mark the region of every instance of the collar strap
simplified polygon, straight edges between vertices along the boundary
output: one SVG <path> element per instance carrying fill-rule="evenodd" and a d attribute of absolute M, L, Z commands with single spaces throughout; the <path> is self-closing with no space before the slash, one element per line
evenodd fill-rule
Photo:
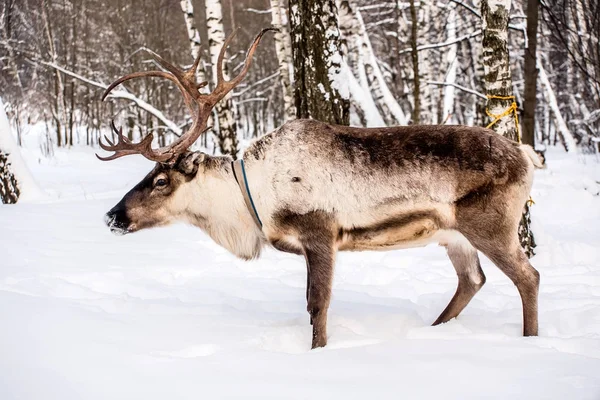
<path fill-rule="evenodd" d="M 242 194 L 245 203 L 254 221 L 261 231 L 263 225 L 259 217 L 255 206 L 251 196 L 248 184 L 243 160 L 239 159 L 232 162 L 232 168 L 234 176 Z"/>

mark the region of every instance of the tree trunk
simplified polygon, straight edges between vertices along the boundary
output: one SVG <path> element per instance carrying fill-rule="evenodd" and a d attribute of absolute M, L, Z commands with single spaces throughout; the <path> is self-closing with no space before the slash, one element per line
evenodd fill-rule
<path fill-rule="evenodd" d="M 294 118 L 296 113 L 294 106 L 294 103 L 290 71 L 291 69 L 291 54 L 288 54 L 285 43 L 286 39 L 284 35 L 282 23 L 282 10 L 279 0 L 270 0 L 271 4 L 272 24 L 277 30 L 275 34 L 275 45 L 279 68 L 280 81 L 282 86 L 284 105 L 284 115 L 286 121 Z"/>
<path fill-rule="evenodd" d="M 535 115 L 537 96 L 537 78 L 538 72 L 536 67 L 537 51 L 537 34 L 538 22 L 539 0 L 528 0 L 527 7 L 527 37 L 528 45 L 525 50 L 524 59 L 524 78 L 525 82 L 523 112 L 523 133 L 521 139 L 523 143 L 533 146 L 535 139 Z"/>
<path fill-rule="evenodd" d="M 484 80 L 484 85 L 488 96 L 487 107 L 488 114 L 491 119 L 489 127 L 497 133 L 516 141 L 520 141 L 518 130 L 516 102 L 513 96 L 513 89 L 508 50 L 508 25 L 511 0 L 483 0 L 481 4 L 483 27 L 483 62 L 485 75 Z M 530 227 L 530 217 L 529 204 L 524 204 L 524 211 L 518 231 L 520 243 L 528 257 L 532 257 L 536 246 L 533 234 Z"/>
<path fill-rule="evenodd" d="M 238 149 L 237 126 L 234 115 L 234 105 L 232 99 L 231 92 L 227 96 L 214 107 L 218 118 L 218 129 L 217 137 L 220 150 L 222 154 L 229 154 L 235 159 L 237 156 Z M 205 0 L 206 14 L 212 70 L 212 77 L 215 86 L 216 84 L 218 56 L 225 39 L 222 12 L 222 8 L 220 0 Z M 223 66 L 223 75 L 225 80 L 229 80 L 228 67 L 226 62 Z"/>
<path fill-rule="evenodd" d="M 342 60 L 340 52 L 340 41 L 337 16 L 337 8 L 334 0 L 290 0 L 291 27 L 293 44 L 294 80 L 294 96 L 296 108 L 296 117 L 301 118 L 311 118 L 325 122 L 343 125 L 349 125 L 349 94 L 347 80 L 342 74 Z"/>
<path fill-rule="evenodd" d="M 488 97 L 487 110 L 490 116 L 490 128 L 496 132 L 513 140 L 519 141 L 518 129 L 515 118 L 517 110 L 506 114 L 514 101 L 508 46 L 508 25 L 511 0 L 482 0 L 481 6 L 483 27 L 483 45 L 484 85 Z"/>
<path fill-rule="evenodd" d="M 348 86 L 351 99 L 351 107 L 357 115 L 360 121 L 360 125 L 370 127 L 385 126 L 385 122 L 379 111 L 371 94 L 368 82 L 367 74 L 360 49 L 362 41 L 362 37 L 360 34 L 360 27 L 349 1 L 341 1 L 339 8 L 339 25 L 342 41 L 341 49 L 342 57 L 345 61 L 343 67 L 346 71 L 346 75 L 348 80 Z"/>
<path fill-rule="evenodd" d="M 60 147 L 63 145 L 63 131 L 66 126 L 66 117 L 64 95 L 64 85 L 61 73 L 57 70 L 55 70 L 54 95 L 54 109 L 52 110 L 53 118 L 55 123 L 57 139 L 57 146 Z M 42 18 L 44 22 L 46 37 L 52 61 L 54 64 L 58 64 L 58 54 L 54 45 L 54 40 L 49 13 L 49 7 L 47 0 L 43 0 L 42 5 Z"/>
<path fill-rule="evenodd" d="M 446 58 L 447 64 L 448 66 L 445 81 L 446 85 L 444 88 L 443 107 L 441 123 L 448 124 L 456 123 L 456 119 L 454 116 L 455 90 L 454 84 L 456 83 L 458 63 L 457 56 L 458 44 L 454 44 L 449 46 Z M 456 39 L 456 30 L 457 26 L 456 22 L 457 18 L 456 8 L 456 4 L 449 4 L 450 12 L 449 10 L 448 19 L 446 27 L 446 37 L 448 42 Z"/>
<path fill-rule="evenodd" d="M 407 120 L 405 114 L 387 85 L 375 54 L 360 11 L 351 2 L 346 0 L 340 2 L 339 18 L 343 41 L 347 43 L 348 53 L 348 59 L 356 60 L 351 65 L 358 72 L 359 82 L 363 88 L 365 96 L 373 97 L 369 101 L 374 101 L 387 123 L 392 124 L 407 125 Z"/>
<path fill-rule="evenodd" d="M 18 200 L 20 195 L 20 191 L 15 177 L 11 170 L 11 166 L 8 158 L 8 154 L 0 150 L 0 199 L 3 204 L 15 204 Z"/>
<path fill-rule="evenodd" d="M 415 0 L 410 0 L 411 26 L 411 44 L 412 54 L 413 74 L 414 84 L 413 91 L 414 103 L 412 119 L 413 119 L 412 124 L 419 124 L 420 118 L 420 88 L 419 65 L 419 59 L 417 46 L 418 24 L 417 9 L 416 11 Z"/>
<path fill-rule="evenodd" d="M 194 19 L 194 10 L 191 0 L 181 0 L 180 5 L 183 12 L 189 39 L 192 58 L 194 61 L 199 56 L 201 49 L 201 41 L 199 32 L 196 27 Z M 206 74 L 204 65 L 201 61 L 196 72 L 196 78 L 198 82 L 206 81 Z"/>
<path fill-rule="evenodd" d="M 564 146 L 567 152 L 572 152 L 576 151 L 576 143 L 563 117 L 557 101 L 556 97 L 544 68 L 543 67 L 539 59 L 537 64 L 541 83 L 545 90 L 547 102 L 548 105 L 555 117 L 557 131 L 562 137 Z"/>

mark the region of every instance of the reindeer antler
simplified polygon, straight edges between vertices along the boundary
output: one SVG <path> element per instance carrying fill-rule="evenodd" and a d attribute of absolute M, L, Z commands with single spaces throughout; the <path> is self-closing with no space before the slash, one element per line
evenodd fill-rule
<path fill-rule="evenodd" d="M 153 135 L 149 133 L 140 143 L 133 143 L 122 135 L 122 129 L 117 130 L 113 122 L 112 127 L 117 135 L 117 140 L 116 144 L 105 138 L 109 145 L 99 142 L 100 146 L 103 150 L 115 152 L 112 156 L 104 157 L 96 156 L 103 161 L 107 161 L 131 154 L 140 154 L 152 161 L 170 164 L 174 163 L 179 155 L 186 151 L 206 129 L 207 122 L 213 107 L 241 82 L 249 69 L 253 55 L 263 35 L 267 32 L 276 29 L 268 28 L 262 30 L 255 38 L 248 50 L 243 66 L 239 74 L 227 82 L 223 76 L 223 61 L 226 49 L 234 36 L 236 31 L 227 37 L 219 53 L 217 68 L 217 84 L 214 90 L 208 94 L 199 93 L 199 89 L 206 86 L 207 82 L 197 82 L 195 73 L 200 61 L 200 54 L 189 69 L 183 70 L 166 61 L 156 53 L 151 53 L 156 62 L 167 71 L 147 71 L 128 74 L 116 80 L 107 88 L 102 97 L 103 101 L 115 87 L 128 80 L 140 77 L 159 77 L 167 79 L 175 83 L 183 95 L 185 103 L 193 118 L 193 125 L 171 145 L 154 150 L 151 146 Z"/>

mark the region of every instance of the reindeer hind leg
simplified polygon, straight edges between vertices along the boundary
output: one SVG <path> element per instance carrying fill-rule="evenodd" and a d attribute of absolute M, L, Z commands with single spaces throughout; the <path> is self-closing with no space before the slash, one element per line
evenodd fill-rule
<path fill-rule="evenodd" d="M 480 265 L 479 258 L 476 250 L 464 237 L 457 241 L 449 243 L 446 247 L 448 255 L 455 269 L 458 276 L 458 285 L 455 293 L 448 305 L 433 324 L 434 326 L 448 321 L 458 316 L 485 283 L 486 279 Z"/>

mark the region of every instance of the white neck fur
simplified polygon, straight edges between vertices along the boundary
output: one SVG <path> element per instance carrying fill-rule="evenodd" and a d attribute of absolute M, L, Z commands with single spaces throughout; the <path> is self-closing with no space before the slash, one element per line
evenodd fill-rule
<path fill-rule="evenodd" d="M 257 258 L 260 254 L 265 239 L 255 223 L 246 206 L 237 183 L 229 166 L 217 169 L 217 168 L 205 169 L 201 166 L 195 178 L 186 185 L 189 192 L 185 195 L 189 201 L 184 219 L 188 222 L 202 229 L 217 243 L 238 257 L 247 260 Z"/>

